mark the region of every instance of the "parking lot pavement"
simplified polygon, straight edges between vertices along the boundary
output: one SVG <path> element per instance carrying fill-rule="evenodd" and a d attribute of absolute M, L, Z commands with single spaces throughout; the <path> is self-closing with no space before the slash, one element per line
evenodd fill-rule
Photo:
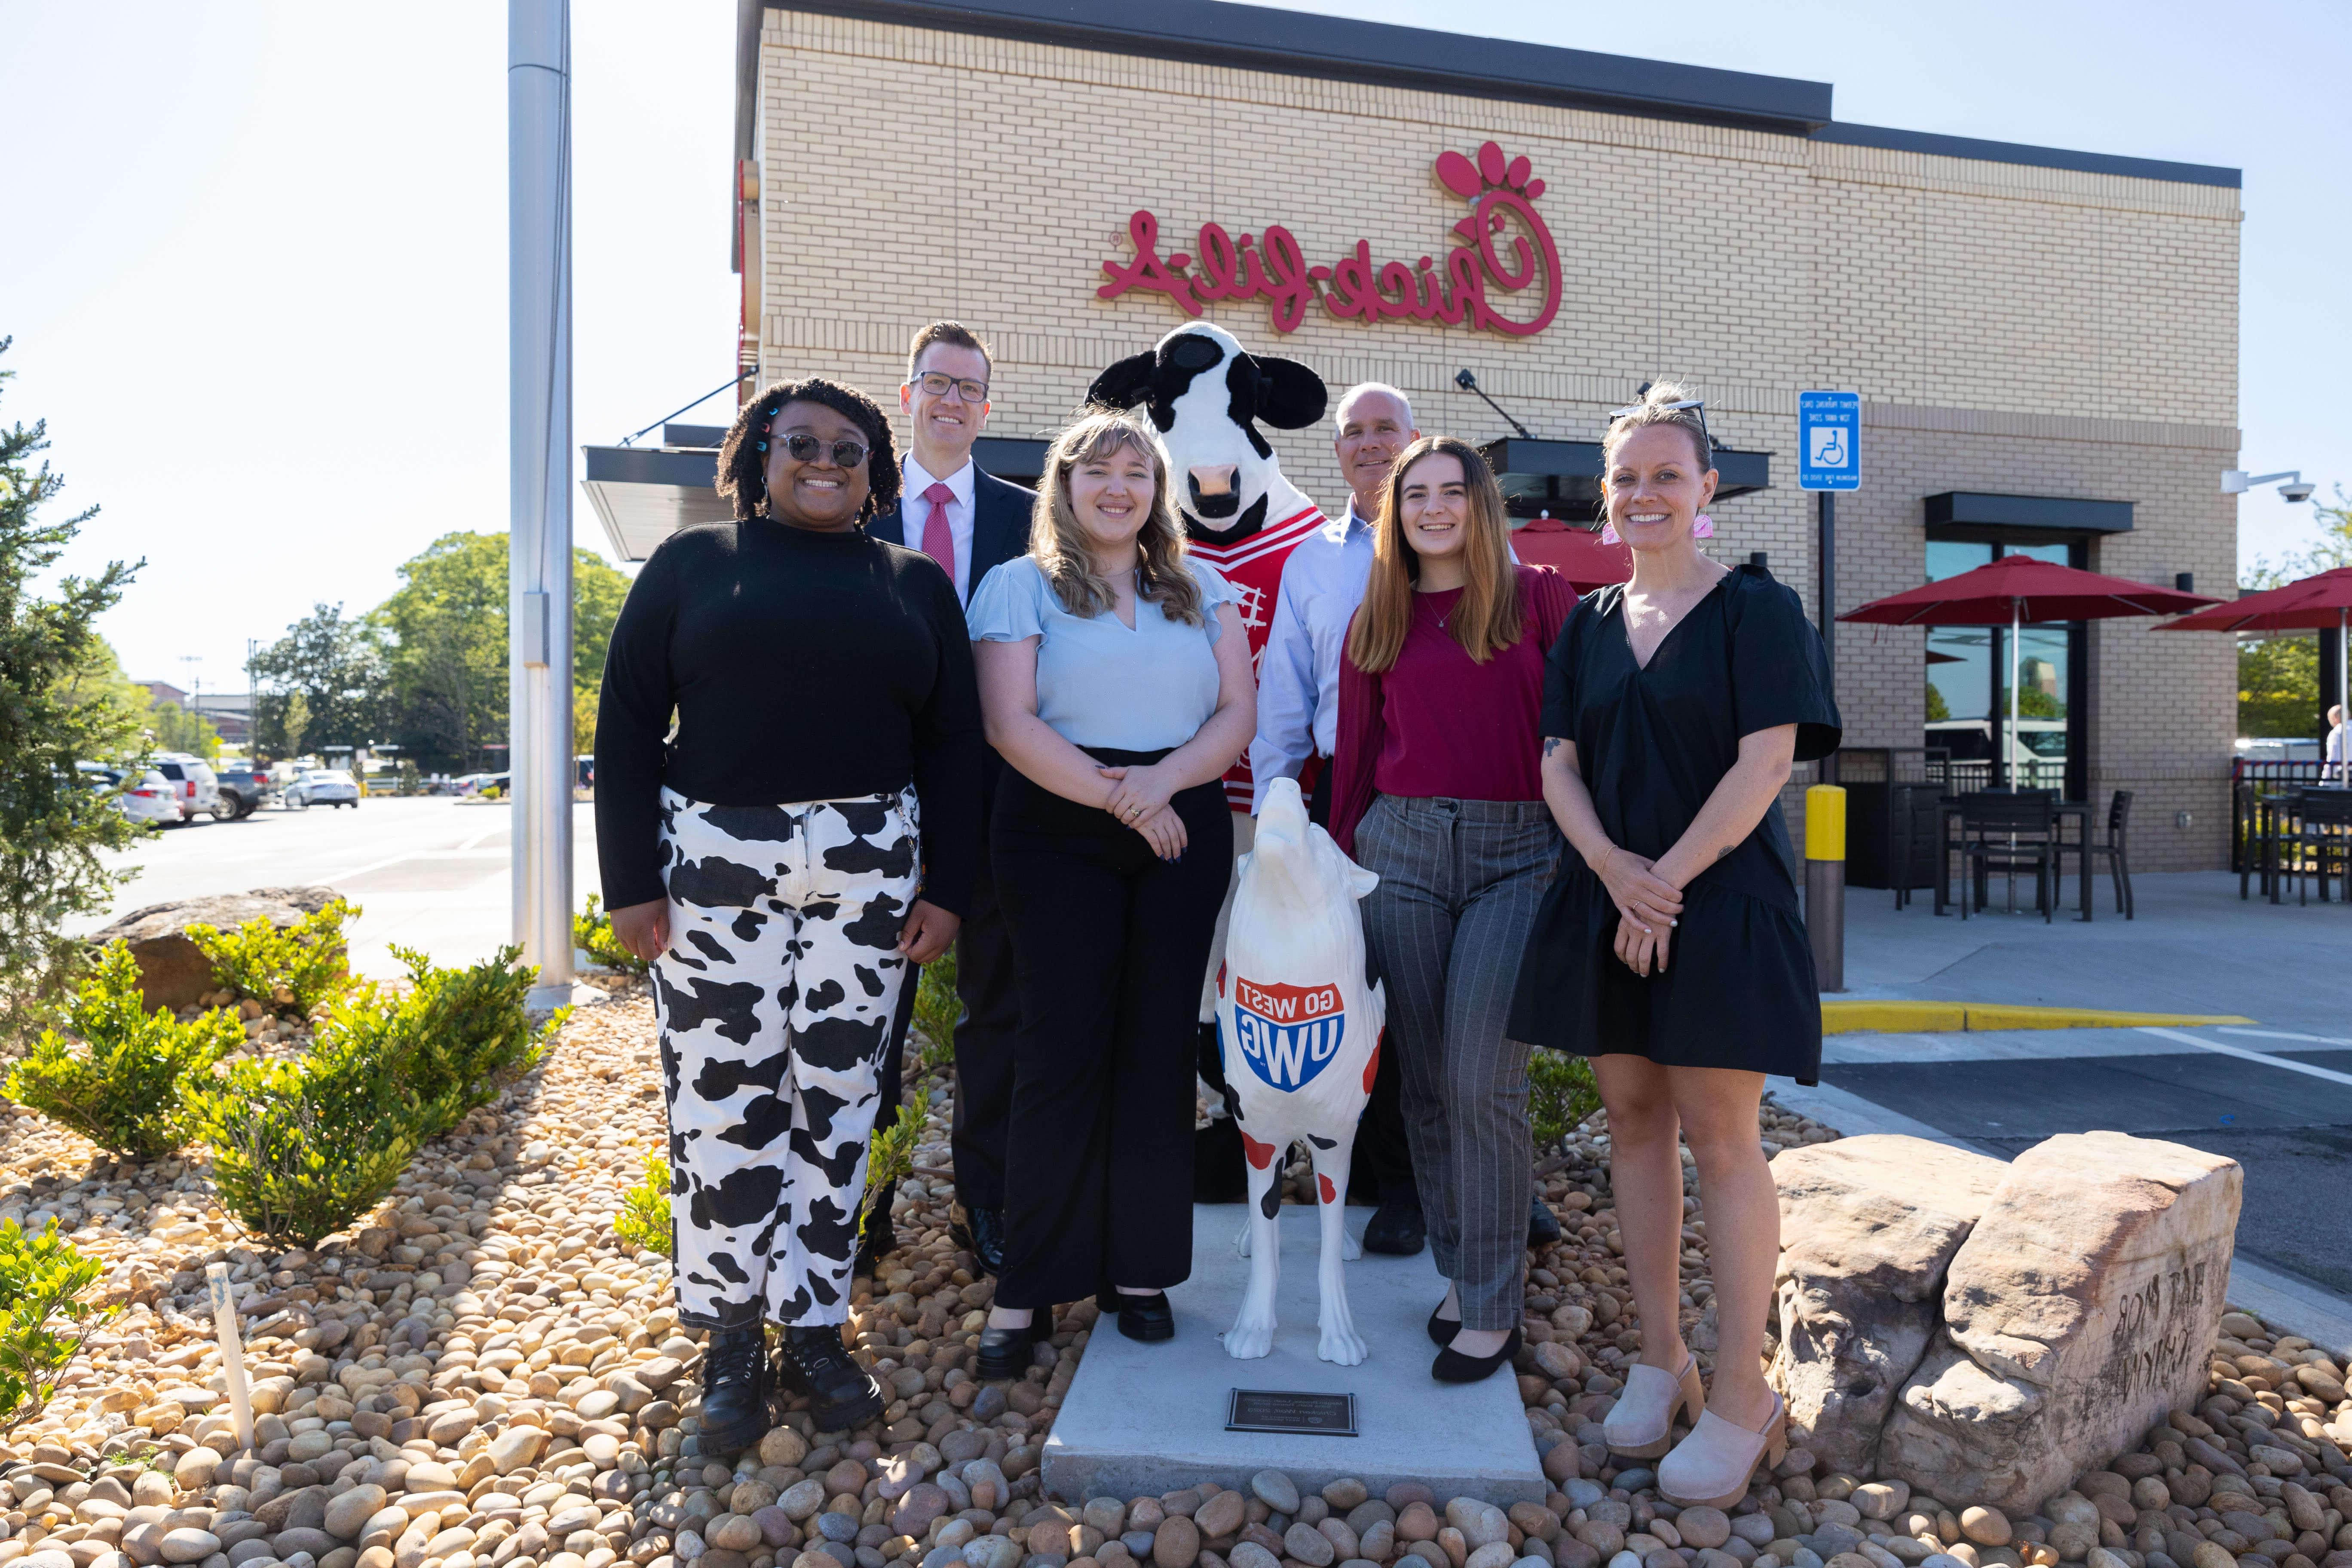
<path fill-rule="evenodd" d="M 444 797 L 375 797 L 355 809 L 267 810 L 226 825 L 206 820 L 170 829 L 108 860 L 138 868 L 106 914 L 77 921 L 68 929 L 82 934 L 142 906 L 261 887 L 324 884 L 362 907 L 351 932 L 353 969 L 360 974 L 387 978 L 404 973 L 390 945 L 417 947 L 443 964 L 478 962 L 511 940 L 510 805 Z M 591 804 L 574 805 L 574 898 L 577 904 L 598 884 Z"/>
<path fill-rule="evenodd" d="M 2261 1298 L 2313 1332 L 2352 1338 L 2352 1036 L 2325 1037 L 2257 1026 L 1832 1036 L 1826 1041 L 1821 1089 L 1773 1088 L 1776 1100 L 1851 1132 L 1897 1131 L 1934 1137 L 2006 1160 L 2055 1133 L 2105 1130 L 2170 1140 L 2239 1161 L 2245 1173 L 2232 1297 L 2252 1306 Z"/>

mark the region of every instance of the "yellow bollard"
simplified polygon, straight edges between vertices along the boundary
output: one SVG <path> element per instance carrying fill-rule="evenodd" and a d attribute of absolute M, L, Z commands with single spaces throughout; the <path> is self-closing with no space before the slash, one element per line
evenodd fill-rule
<path fill-rule="evenodd" d="M 1805 838 L 1806 873 L 1805 917 L 1808 935 L 1815 960 L 1819 991 L 1843 992 L 1843 915 L 1846 851 L 1846 795 L 1841 786 L 1816 784 L 1807 789 Z"/>

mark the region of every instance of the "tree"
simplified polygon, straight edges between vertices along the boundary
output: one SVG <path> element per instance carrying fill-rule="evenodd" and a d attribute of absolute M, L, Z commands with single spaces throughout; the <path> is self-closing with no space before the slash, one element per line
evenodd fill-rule
<path fill-rule="evenodd" d="M 480 765 L 480 747 L 505 740 L 509 727 L 508 535 L 461 532 L 446 535 L 399 569 L 404 584 L 372 616 L 389 642 L 388 662 L 397 737 L 408 755 L 433 768 L 460 770 Z M 628 587 L 628 579 L 591 551 L 574 550 L 573 700 L 575 721 L 584 709 L 592 717 L 611 633 Z M 593 741 L 592 722 L 574 738 L 583 751 Z"/>
<path fill-rule="evenodd" d="M 219 735 L 209 721 L 170 701 L 158 701 L 146 716 L 157 751 L 188 752 L 208 761 L 217 758 L 223 746 Z"/>
<path fill-rule="evenodd" d="M 2317 638 L 2306 634 L 2280 636 L 2241 641 L 2238 651 L 2238 733 L 2243 737 L 2318 737 L 2324 732 L 2320 702 Z"/>
<path fill-rule="evenodd" d="M 96 617 L 117 603 L 140 563 L 110 563 L 94 577 L 64 576 L 47 596 L 37 586 L 97 508 L 50 523 L 37 520 L 37 511 L 63 488 L 60 476 L 28 460 L 47 447 L 45 422 L 0 428 L 0 1039 L 17 1039 L 63 979 L 74 949 L 58 929 L 68 918 L 103 910 L 123 874 L 106 869 L 98 851 L 128 846 L 139 832 L 107 793 L 91 788 L 76 770 L 78 761 L 113 759 L 136 750 L 136 717 L 100 677 L 112 658 L 93 628 Z M 0 387 L 14 374 L 0 371 Z"/>
<path fill-rule="evenodd" d="M 384 655 L 379 631 L 367 620 L 344 618 L 341 605 L 320 603 L 311 615 L 289 626 L 286 636 L 254 658 L 257 743 L 285 755 L 299 752 L 286 733 L 287 706 L 295 694 L 303 697 L 307 716 L 304 741 L 310 749 L 364 745 L 383 737 L 388 697 Z"/>
<path fill-rule="evenodd" d="M 2335 504 L 2313 503 L 2321 531 L 2319 540 L 2309 552 L 2287 554 L 2275 567 L 2264 557 L 2257 556 L 2252 567 L 2241 572 L 2241 588 L 2249 591 L 2275 587 L 2320 572 L 2352 565 L 2352 499 L 2340 484 L 2335 488 Z"/>

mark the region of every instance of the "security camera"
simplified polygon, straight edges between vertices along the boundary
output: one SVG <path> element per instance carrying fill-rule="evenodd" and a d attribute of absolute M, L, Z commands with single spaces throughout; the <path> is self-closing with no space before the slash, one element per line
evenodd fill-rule
<path fill-rule="evenodd" d="M 2280 485 L 2279 491 L 2282 497 L 2291 503 L 2300 503 L 2309 500 L 2315 492 L 2316 486 L 2309 482 L 2296 481 Z"/>

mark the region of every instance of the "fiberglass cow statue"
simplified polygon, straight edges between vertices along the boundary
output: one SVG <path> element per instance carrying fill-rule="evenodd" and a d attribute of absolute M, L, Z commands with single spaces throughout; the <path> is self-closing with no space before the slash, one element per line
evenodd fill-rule
<path fill-rule="evenodd" d="M 1310 1145 L 1320 1219 L 1320 1359 L 1358 1365 L 1368 1353 L 1348 1307 L 1342 1264 L 1360 1254 L 1342 1221 L 1352 1141 L 1375 1074 L 1385 1015 L 1384 990 L 1365 979 L 1365 943 L 1357 902 L 1377 884 L 1378 877 L 1356 865 L 1321 827 L 1311 824 L 1297 782 L 1284 777 L 1269 787 L 1251 853 L 1243 858 L 1218 985 L 1217 1016 L 1228 1094 L 1248 1165 L 1250 1214 L 1237 1244 L 1251 1259 L 1250 1280 L 1239 1315 L 1223 1338 L 1229 1355 L 1247 1360 L 1269 1353 L 1276 1324 L 1281 1168 L 1295 1140 Z"/>

